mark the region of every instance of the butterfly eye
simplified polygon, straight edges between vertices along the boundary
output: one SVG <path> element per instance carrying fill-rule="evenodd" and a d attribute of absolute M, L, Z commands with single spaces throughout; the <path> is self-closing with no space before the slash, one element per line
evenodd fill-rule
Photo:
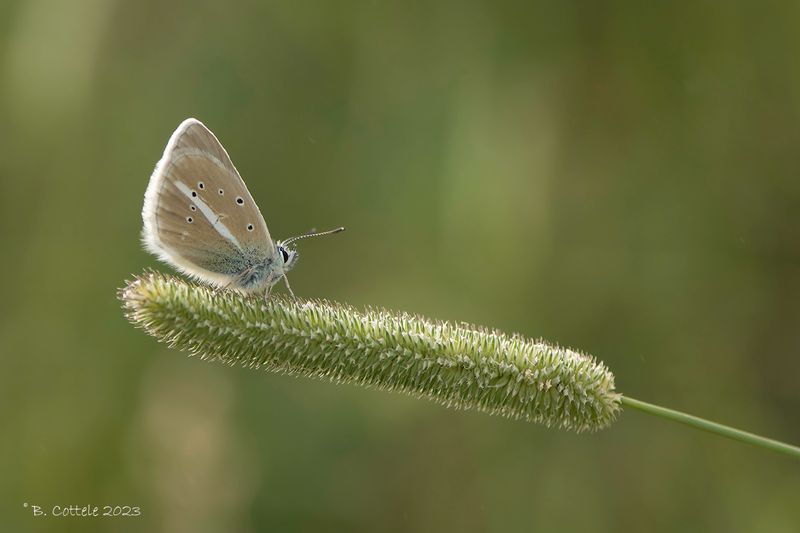
<path fill-rule="evenodd" d="M 288 262 L 289 256 L 287 252 L 284 248 L 280 248 L 280 252 L 281 252 L 284 263 Z"/>

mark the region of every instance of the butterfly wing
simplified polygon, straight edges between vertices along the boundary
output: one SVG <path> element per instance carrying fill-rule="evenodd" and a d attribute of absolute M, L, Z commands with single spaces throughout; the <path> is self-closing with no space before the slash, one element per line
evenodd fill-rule
<path fill-rule="evenodd" d="M 192 276 L 210 283 L 222 286 L 230 284 L 244 271 L 275 253 L 275 248 L 262 215 L 226 151 L 211 131 L 196 119 L 190 118 L 180 124 L 169 140 L 163 156 L 152 174 L 145 196 L 142 214 L 144 224 L 143 241 L 146 248 L 164 261 Z"/>

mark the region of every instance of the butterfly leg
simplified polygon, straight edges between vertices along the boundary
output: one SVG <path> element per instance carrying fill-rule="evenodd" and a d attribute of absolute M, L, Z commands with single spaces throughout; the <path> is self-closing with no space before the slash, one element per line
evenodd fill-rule
<path fill-rule="evenodd" d="M 288 278 L 285 273 L 283 276 L 283 279 L 289 292 L 293 298 L 296 298 L 290 286 L 288 280 Z"/>
<path fill-rule="evenodd" d="M 232 282 L 232 281 L 222 286 L 215 286 L 213 289 L 213 293 L 216 294 L 220 294 L 231 286 Z"/>

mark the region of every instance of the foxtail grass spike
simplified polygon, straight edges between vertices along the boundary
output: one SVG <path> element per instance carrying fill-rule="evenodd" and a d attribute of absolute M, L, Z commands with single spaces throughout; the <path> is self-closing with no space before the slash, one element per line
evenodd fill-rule
<path fill-rule="evenodd" d="M 229 291 L 219 291 L 150 271 L 130 281 L 119 293 L 129 320 L 162 342 L 204 359 L 253 368 L 323 379 L 339 383 L 351 383 L 424 397 L 450 407 L 476 410 L 582 432 L 601 429 L 613 422 L 620 408 L 621 395 L 614 391 L 614 374 L 593 357 L 548 343 L 469 326 L 429 320 L 409 314 L 370 309 L 361 311 L 340 303 L 285 298 L 273 295 L 269 301 Z"/>

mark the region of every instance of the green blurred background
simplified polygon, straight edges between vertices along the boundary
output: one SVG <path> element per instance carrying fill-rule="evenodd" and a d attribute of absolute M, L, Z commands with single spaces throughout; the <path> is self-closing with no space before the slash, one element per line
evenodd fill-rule
<path fill-rule="evenodd" d="M 615 372 L 620 392 L 800 444 L 800 5 L 796 2 L 428 2 L 3 0 L 0 4 L 0 186 L 4 288 L 0 308 L 0 531 L 231 532 L 276 531 L 800 531 L 800 464 L 787 458 L 628 411 L 606 432 L 582 435 L 456 410 L 398 395 L 208 364 L 168 349 L 125 323 L 115 292 L 125 279 L 157 263 L 139 245 L 141 197 L 172 130 L 187 116 L 200 117 L 224 142 L 277 238 L 345 224 L 347 233 L 306 243 L 291 282 L 297 294 L 409 311 L 440 319 L 469 321 L 581 348 L 599 357 Z M 33 518 L 25 503 L 43 505 L 140 505 L 141 518 Z"/>

